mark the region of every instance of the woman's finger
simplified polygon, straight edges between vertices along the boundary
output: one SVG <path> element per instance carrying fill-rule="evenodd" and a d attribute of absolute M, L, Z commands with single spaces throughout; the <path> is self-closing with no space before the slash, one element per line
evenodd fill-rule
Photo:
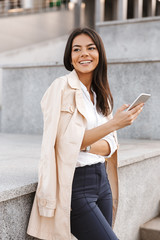
<path fill-rule="evenodd" d="M 132 115 L 134 120 L 136 119 L 143 109 L 143 107 L 142 107 L 138 110 Z"/>
<path fill-rule="evenodd" d="M 116 111 L 119 112 L 123 111 L 129 107 L 129 105 L 128 104 L 124 104 Z"/>
<path fill-rule="evenodd" d="M 135 114 L 135 113 L 143 108 L 144 104 L 145 103 L 142 103 L 138 105 L 131 110 L 129 110 L 131 114 Z"/>

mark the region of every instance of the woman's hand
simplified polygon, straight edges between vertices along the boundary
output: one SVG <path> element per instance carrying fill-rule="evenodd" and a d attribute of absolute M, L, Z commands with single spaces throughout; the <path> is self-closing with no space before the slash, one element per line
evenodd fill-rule
<path fill-rule="evenodd" d="M 129 107 L 129 105 L 125 104 L 120 107 L 115 114 L 112 120 L 113 120 L 116 127 L 116 130 L 120 129 L 132 124 L 133 122 L 138 116 L 142 110 L 144 105 L 144 103 L 142 103 L 138 105 L 131 110 L 127 111 L 123 111 Z"/>
<path fill-rule="evenodd" d="M 85 149 L 86 147 L 91 145 L 101 139 L 105 136 L 114 131 L 132 124 L 134 120 L 135 120 L 142 110 L 144 104 L 143 103 L 138 105 L 131 110 L 127 111 L 124 111 L 125 109 L 129 107 L 129 105 L 125 104 L 119 108 L 112 119 L 105 123 L 99 126 L 92 129 L 88 130 L 85 131 L 84 136 L 81 147 L 81 149 Z"/>

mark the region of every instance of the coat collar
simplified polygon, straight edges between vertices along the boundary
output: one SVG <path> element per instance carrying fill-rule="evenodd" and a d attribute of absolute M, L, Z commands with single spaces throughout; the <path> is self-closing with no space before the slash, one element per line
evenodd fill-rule
<path fill-rule="evenodd" d="M 85 108 L 85 104 L 82 91 L 80 83 L 80 81 L 77 74 L 75 70 L 74 70 L 68 74 L 67 77 L 69 86 L 73 89 L 76 89 L 75 96 L 76 104 L 78 111 L 82 114 L 85 119 L 86 119 L 85 114 L 86 116 Z"/>
<path fill-rule="evenodd" d="M 68 83 L 69 84 L 71 88 L 76 89 L 81 89 L 80 81 L 78 76 L 75 70 L 74 70 L 67 75 Z"/>

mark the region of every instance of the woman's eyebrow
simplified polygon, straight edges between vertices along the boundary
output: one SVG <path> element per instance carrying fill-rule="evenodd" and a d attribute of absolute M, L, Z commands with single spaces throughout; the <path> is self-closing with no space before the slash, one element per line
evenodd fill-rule
<path fill-rule="evenodd" d="M 93 43 L 91 43 L 86 46 L 88 47 L 89 46 L 96 45 Z M 72 46 L 74 47 L 71 48 L 77 47 L 81 47 L 81 45 L 76 45 L 78 44 Z"/>
<path fill-rule="evenodd" d="M 86 46 L 89 46 L 96 45 L 93 43 L 91 43 Z"/>
<path fill-rule="evenodd" d="M 75 45 L 71 48 L 78 47 L 82 47 L 79 45 Z"/>

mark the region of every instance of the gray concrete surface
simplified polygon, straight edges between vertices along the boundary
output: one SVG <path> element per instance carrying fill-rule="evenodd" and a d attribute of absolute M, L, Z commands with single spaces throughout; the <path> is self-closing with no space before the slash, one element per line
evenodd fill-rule
<path fill-rule="evenodd" d="M 34 134 L 38 134 L 42 133 L 42 115 L 40 105 L 40 101 L 45 91 L 53 81 L 57 77 L 62 75 L 66 72 L 62 66 L 58 66 L 53 68 L 52 65 L 47 65 L 31 66 L 26 65 L 22 67 L 11 68 L 3 72 L 3 81 L 2 104 L 1 127 L 2 132 L 27 133 Z"/>
<path fill-rule="evenodd" d="M 132 61 L 135 59 L 144 60 L 152 60 L 159 59 L 160 53 L 159 43 L 160 33 L 160 17 L 155 18 L 151 18 L 135 19 L 124 21 L 118 21 L 106 22 L 98 24 L 99 32 L 104 42 L 108 60 L 118 60 L 120 59 Z M 45 34 L 44 38 L 42 42 L 34 42 L 28 46 L 22 47 L 18 46 L 18 49 L 14 49 L 9 51 L 1 52 L 0 55 L 0 65 L 13 64 L 25 64 L 51 62 L 56 62 L 62 65 L 63 59 L 64 50 L 68 36 L 68 30 L 63 31 L 63 29 L 61 33 L 54 32 L 50 29 L 50 34 L 54 34 L 52 38 L 51 38 Z M 38 17 L 43 19 L 43 17 L 41 15 Z M 49 20 L 50 16 L 46 15 Z M 35 25 L 32 27 L 36 27 Z M 46 30 L 48 30 L 49 26 Z"/>
<path fill-rule="evenodd" d="M 66 34 L 74 28 L 74 11 L 63 10 L 61 11 L 47 12 L 35 14 L 18 16 L 11 17 L 5 18 L 0 18 L 0 31 L 1 35 L 0 40 L 0 52 L 3 52 L 24 47 L 27 46 L 46 41 L 62 36 Z"/>
<path fill-rule="evenodd" d="M 153 158 L 148 158 L 136 163 L 121 167 L 118 169 L 119 179 L 119 199 L 120 199 L 115 227 L 115 231 L 120 239 L 125 240 L 140 240 L 140 226 L 144 223 L 148 221 L 158 215 L 159 211 L 160 191 L 159 192 L 160 176 L 160 156 L 156 156 Z M 140 143 L 135 144 L 135 152 L 137 152 L 137 147 Z M 148 150 L 150 147 L 148 144 Z M 146 149 L 144 149 L 144 150 L 146 154 Z M 130 152 L 128 152 L 128 153 L 130 157 Z"/>
<path fill-rule="evenodd" d="M 39 43 L 27 45 L 26 47 L 22 47 L 17 49 L 14 49 L 9 51 L 1 52 L 0 55 L 0 107 L 2 102 L 1 98 L 2 92 L 2 72 L 1 68 L 3 65 L 10 64 L 30 64 L 41 63 L 46 63 L 44 62 L 51 63 L 63 63 L 63 59 L 64 51 L 67 40 L 68 35 L 64 35 L 66 36 L 57 37 L 51 40 L 45 41 Z"/>
<path fill-rule="evenodd" d="M 32 66 L 25 65 L 17 66 L 9 66 L 3 68 L 3 94 L 2 98 L 1 129 L 2 132 L 33 134 L 42 134 L 42 116 L 40 106 L 40 101 L 43 94 L 47 88 L 56 77 L 63 75 L 66 71 L 62 65 L 43 64 Z M 159 110 L 160 98 L 159 92 L 160 84 L 160 61 L 122 61 L 117 62 L 115 61 L 110 61 L 108 65 L 108 70 L 109 80 L 115 103 L 114 111 L 124 103 L 130 103 L 142 92 L 146 92 L 151 93 L 152 96 L 144 107 L 143 111 L 133 125 L 119 131 L 118 135 L 122 138 L 137 138 L 156 139 L 160 139 L 160 114 Z"/>
<path fill-rule="evenodd" d="M 119 140 L 120 144 L 119 155 L 118 159 L 119 165 L 118 171 L 119 173 L 119 194 L 120 198 L 117 218 L 114 230 L 121 240 L 139 240 L 139 226 L 156 216 L 159 211 L 160 192 L 159 191 L 160 177 L 159 173 L 160 169 L 160 141 L 136 140 Z M 4 134 L 0 133 L 0 180 L 1 184 L 0 189 L 0 239 L 5 240 L 12 239 L 16 240 L 23 239 L 33 239 L 26 235 L 26 229 L 37 183 L 38 164 L 40 156 L 41 136 L 10 134 Z"/>
<path fill-rule="evenodd" d="M 30 45 L 25 47 L 12 50 L 0 53 L 0 67 L 4 65 L 11 64 L 31 64 L 49 62 L 53 63 L 57 62 L 62 64 L 63 62 L 63 58 L 65 47 L 67 41 L 68 35 L 64 35 L 64 36 L 57 37 L 51 40 L 45 41 L 41 42 L 43 43 L 38 43 Z"/>
<path fill-rule="evenodd" d="M 128 138 L 160 139 L 160 117 L 159 113 L 160 99 L 159 89 L 160 89 L 160 60 L 154 61 L 140 61 L 136 60 L 130 61 L 119 61 L 111 62 L 108 67 L 108 72 L 111 89 L 114 99 L 115 104 L 114 111 L 124 103 L 131 104 L 137 97 L 140 93 L 146 92 L 151 94 L 151 98 L 148 101 L 144 107 L 142 112 L 131 126 L 125 128 L 119 131 L 119 137 L 124 138 Z"/>
<path fill-rule="evenodd" d="M 132 19 L 124 21 L 119 21 L 105 22 L 97 24 L 98 30 L 103 40 L 105 47 L 108 59 L 128 59 L 133 60 L 134 58 L 144 60 L 150 59 L 154 60 L 155 59 L 159 59 L 160 55 L 159 38 L 160 40 L 160 16 L 155 18 L 150 18 Z"/>
<path fill-rule="evenodd" d="M 159 240 L 160 238 L 160 216 L 159 216 L 155 218 L 142 225 L 140 230 L 141 240 Z"/>
<path fill-rule="evenodd" d="M 29 193 L 31 194 L 22 195 L 19 197 L 8 201 L 0 202 L 0 225 L 1 223 L 0 232 L 0 239 L 3 240 L 33 240 L 36 238 L 33 238 L 26 234 L 28 221 L 33 201 L 34 195 L 34 193 Z"/>
<path fill-rule="evenodd" d="M 0 188 L 0 202 L 8 200 L 35 191 L 37 180 L 37 168 L 38 162 L 40 158 L 40 149 L 42 136 L 38 135 L 18 135 L 4 134 L 0 134 L 0 183 L 1 181 Z"/>

